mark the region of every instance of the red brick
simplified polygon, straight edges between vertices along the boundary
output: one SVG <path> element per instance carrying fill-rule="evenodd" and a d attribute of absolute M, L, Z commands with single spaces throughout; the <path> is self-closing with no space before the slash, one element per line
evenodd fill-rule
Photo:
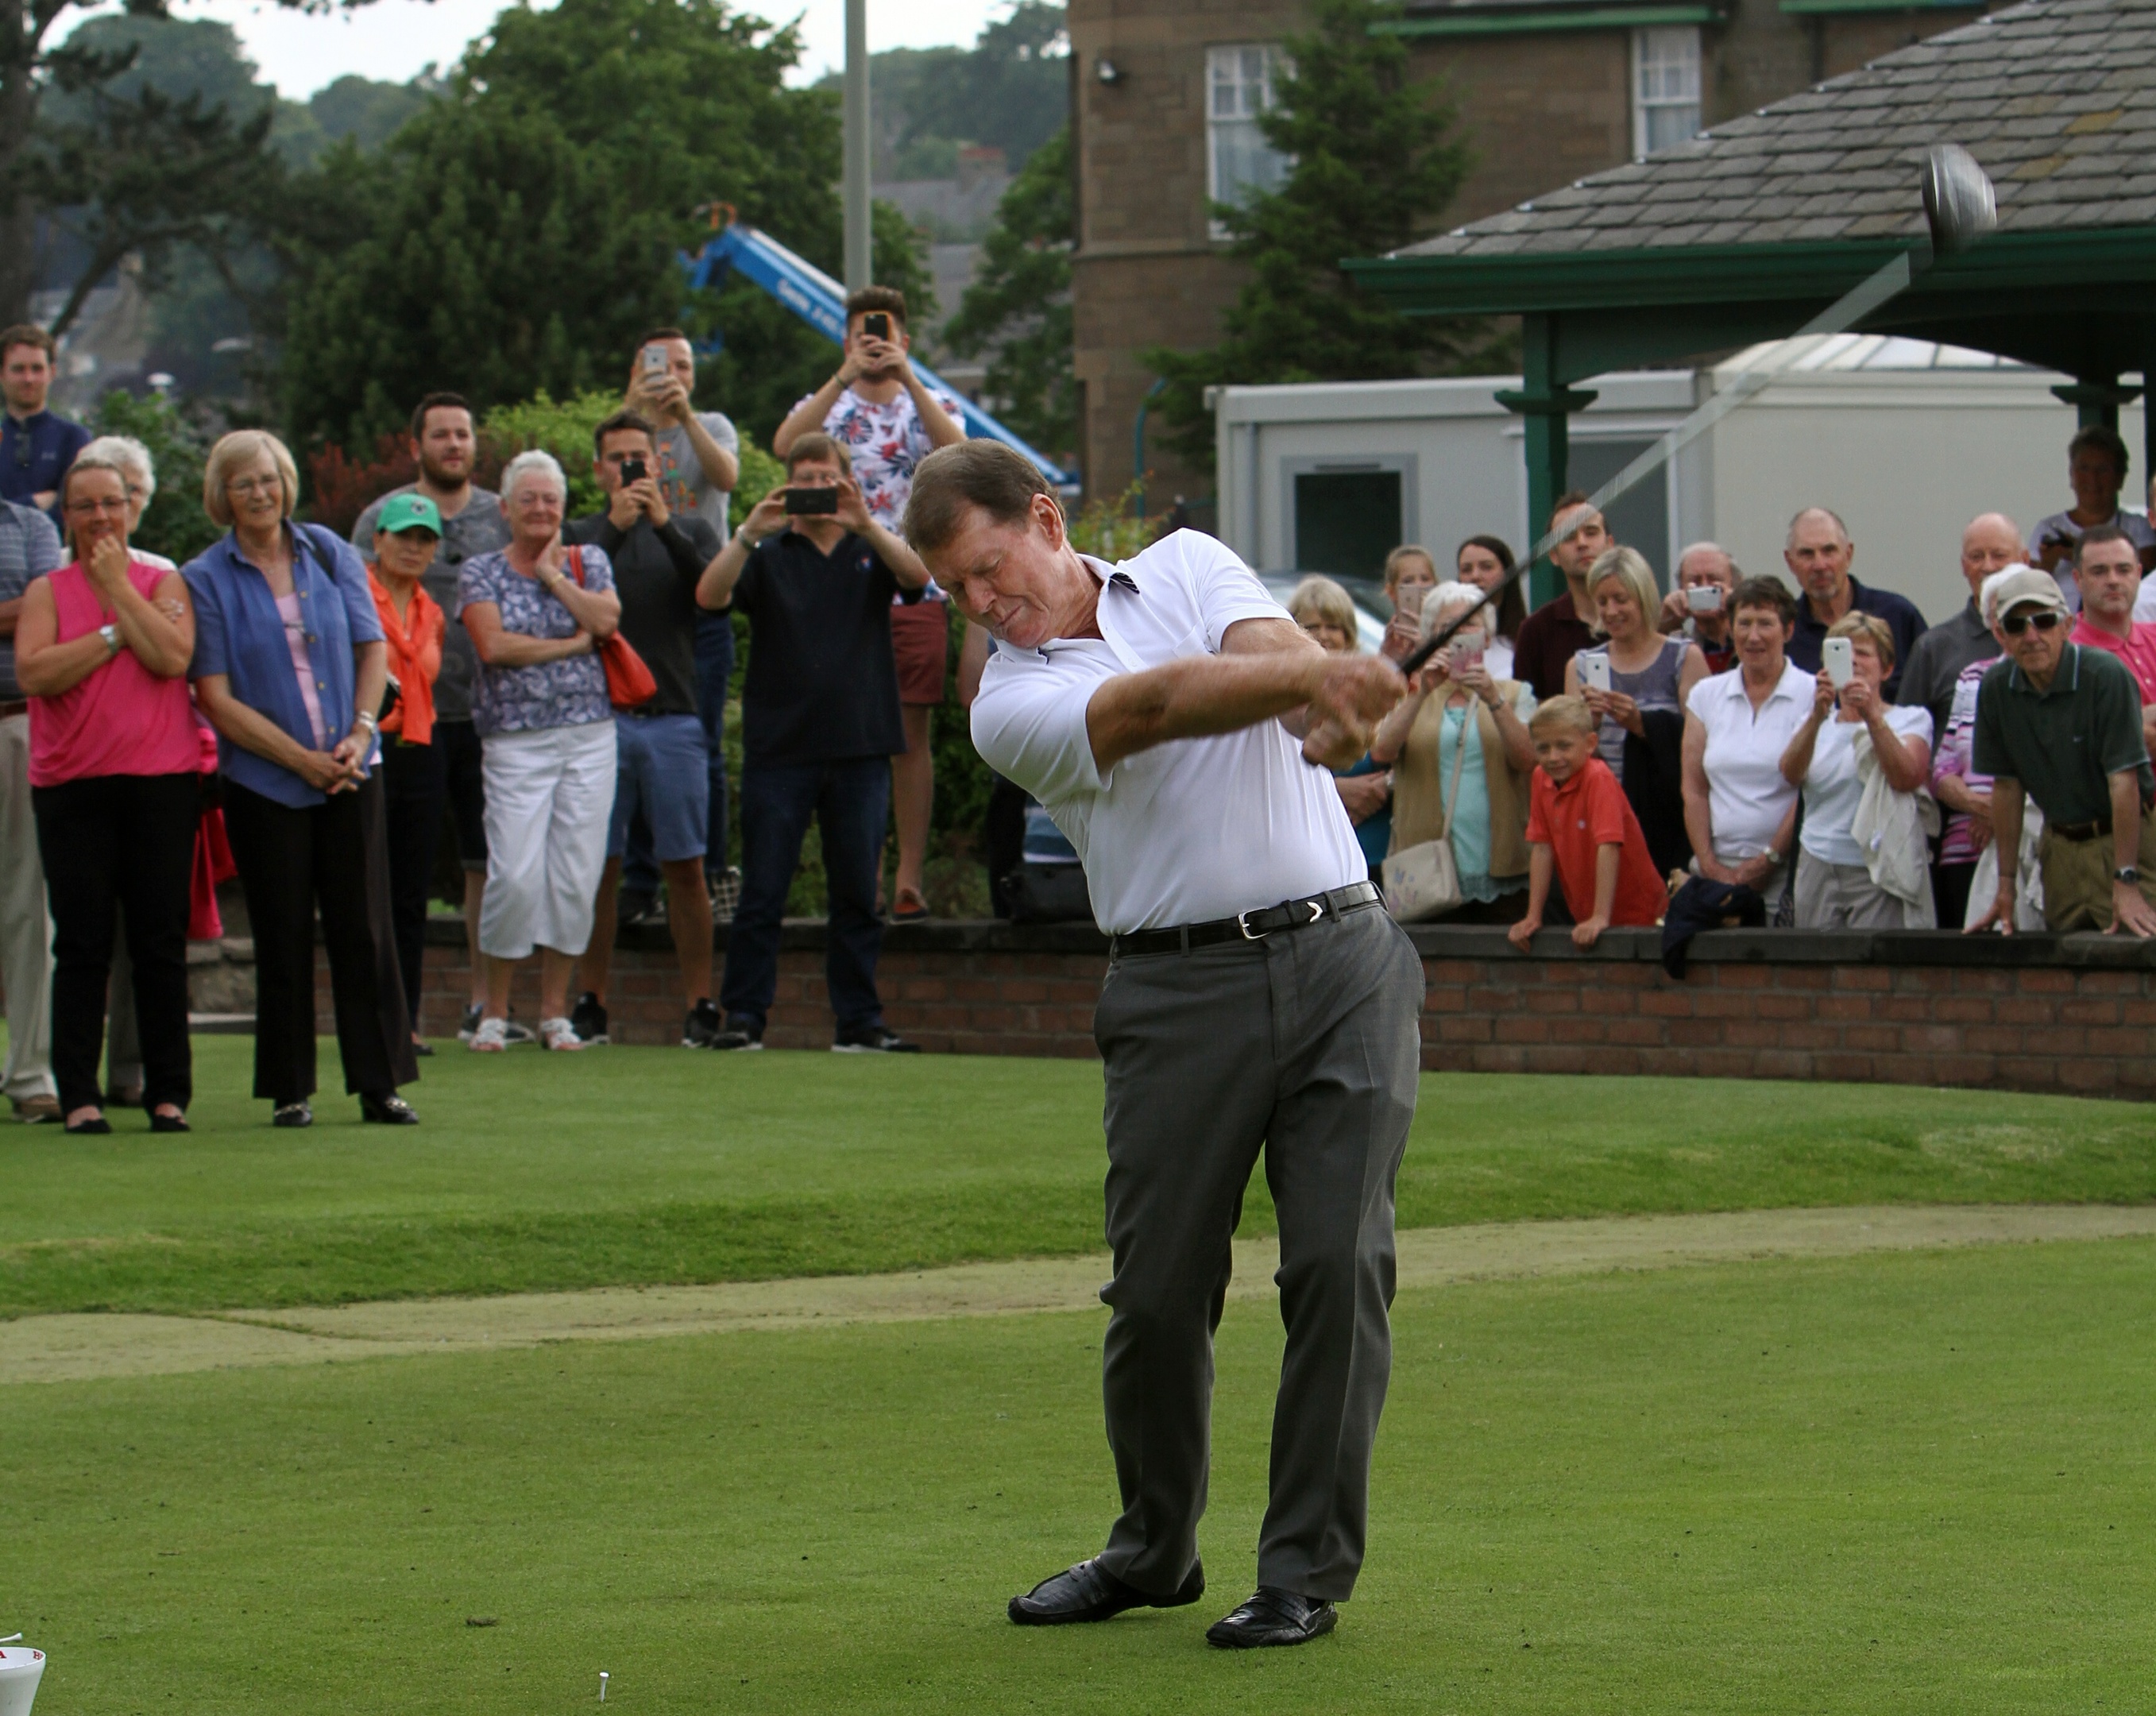
<path fill-rule="evenodd" d="M 2016 988 L 2023 994 L 2070 994 L 2076 988 L 2075 974 L 2066 970 L 2042 968 L 2022 968 L 2015 972 Z"/>
<path fill-rule="evenodd" d="M 1638 1010 L 1641 1015 L 1675 1019 L 1690 1018 L 1693 1011 L 1693 998 L 1690 991 L 1680 989 L 1651 991 L 1639 997 Z"/>
<path fill-rule="evenodd" d="M 1496 1021 L 1496 1041 L 1505 1044 L 1544 1043 L 1551 1040 L 1550 1023 L 1543 1018 L 1513 1015 L 1502 1018 Z"/>
<path fill-rule="evenodd" d="M 1553 989 L 1534 991 L 1526 998 L 1529 1010 L 1539 1014 L 1568 1014 L 1578 1012 L 1580 1006 L 1580 994 L 1578 990 Z"/>
<path fill-rule="evenodd" d="M 1607 1022 L 1599 1018 L 1575 1015 L 1560 1015 L 1549 1020 L 1550 1039 L 1556 1043 L 1599 1044 L 1608 1040 L 1609 1026 Z"/>
<path fill-rule="evenodd" d="M 2118 1024 L 2122 1016 L 2121 1002 L 2112 999 L 2087 999 L 2066 1001 L 2059 1005 L 2056 1015 L 2061 1023 L 2071 1025 L 2108 1025 Z"/>
<path fill-rule="evenodd" d="M 1973 996 L 1955 996 L 1936 999 L 1932 1004 L 1932 1016 L 1941 1022 L 1964 1025 L 1990 1022 L 1994 1015 L 1994 1004 L 1990 1000 Z"/>
<path fill-rule="evenodd" d="M 1880 991 L 1890 989 L 1892 986 L 1893 974 L 1886 968 L 1866 966 L 1836 966 L 1832 968 L 1832 987 L 1840 989 Z"/>
<path fill-rule="evenodd" d="M 1873 1016 L 1874 1003 L 1870 997 L 1860 995 L 1829 995 L 1820 998 L 1815 1007 L 1815 1016 L 1821 1020 L 1869 1021 Z"/>
<path fill-rule="evenodd" d="M 1484 980 L 1485 968 L 1481 961 L 1425 959 L 1424 963 L 1425 981 L 1466 985 L 1480 984 Z"/>
<path fill-rule="evenodd" d="M 1818 965 L 1792 965 L 1774 968 L 1774 987 L 1788 989 L 1823 990 L 1830 987 L 1834 968 Z"/>

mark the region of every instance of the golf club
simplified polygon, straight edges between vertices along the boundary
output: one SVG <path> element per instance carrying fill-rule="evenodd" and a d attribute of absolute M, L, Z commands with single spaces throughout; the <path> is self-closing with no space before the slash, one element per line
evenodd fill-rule
<path fill-rule="evenodd" d="M 1932 146 L 1925 162 L 1921 190 L 1929 238 L 1909 247 L 1798 329 L 1790 338 L 1840 334 L 1904 290 L 1935 258 L 1964 251 L 1994 229 L 1997 221 L 1994 188 L 1968 150 L 1952 142 Z M 1739 375 L 1614 475 L 1574 511 L 1602 509 L 1664 465 L 1672 455 L 1754 394 L 1797 358 L 1797 352 L 1786 350 L 1779 362 Z M 1482 610 L 1477 607 L 1446 624 L 1410 654 L 1399 665 L 1404 677 L 1411 677 Z M 1566 535 L 1553 527 L 1489 593 L 1493 603 Z"/>

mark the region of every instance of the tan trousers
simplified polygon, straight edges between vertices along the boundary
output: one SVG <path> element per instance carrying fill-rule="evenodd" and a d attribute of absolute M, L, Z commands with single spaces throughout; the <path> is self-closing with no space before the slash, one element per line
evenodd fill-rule
<path fill-rule="evenodd" d="M 2039 854 L 2043 881 L 2046 927 L 2056 932 L 2090 928 L 2108 932 L 2113 923 L 2112 874 L 2115 861 L 2113 835 L 2108 833 L 2081 842 L 2066 840 L 2047 825 L 2040 841 Z M 2140 873 L 2139 889 L 2145 899 L 2156 905 L 2156 809 L 2143 814 L 2137 863 Z"/>
<path fill-rule="evenodd" d="M 52 935 L 28 775 L 29 747 L 28 716 L 22 713 L 0 720 L 0 985 L 4 985 L 8 1041 L 4 1074 L 0 1074 L 0 1092 L 13 1101 L 57 1094 L 50 1068 L 50 981 L 52 968 Z"/>

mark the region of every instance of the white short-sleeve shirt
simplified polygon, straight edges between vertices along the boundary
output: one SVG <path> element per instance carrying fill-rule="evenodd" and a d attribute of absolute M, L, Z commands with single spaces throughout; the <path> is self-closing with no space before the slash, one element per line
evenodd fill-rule
<path fill-rule="evenodd" d="M 1741 667 L 1702 679 L 1693 688 L 1686 706 L 1706 728 L 1705 771 L 1708 784 L 1715 857 L 1723 863 L 1739 863 L 1768 850 L 1799 790 L 1780 773 L 1779 761 L 1810 710 L 1816 686 L 1815 675 L 1787 664 L 1782 679 L 1755 712 L 1743 687 Z"/>
<path fill-rule="evenodd" d="M 1865 866 L 1867 855 L 1850 833 L 1864 793 L 1854 748 L 1856 734 L 1866 730 L 1863 723 L 1829 719 L 1820 727 L 1804 787 L 1805 813 L 1799 842 L 1804 850 L 1822 861 L 1851 866 Z M 1918 739 L 1929 747 L 1933 741 L 1933 724 L 1929 712 L 1921 706 L 1894 706 L 1884 711 L 1887 727 L 1898 737 Z"/>
<path fill-rule="evenodd" d="M 1070 840 L 1083 862 L 1096 919 L 1111 934 L 1208 922 L 1366 881 L 1368 867 L 1328 771 L 1304 762 L 1298 742 L 1275 719 L 1229 734 L 1170 742 L 1122 760 L 1103 778 L 1096 768 L 1086 722 L 1089 700 L 1105 681 L 1192 656 L 1219 654 L 1228 628 L 1243 619 L 1289 619 L 1252 573 L 1222 543 L 1198 532 L 1178 531 L 1116 567 L 1088 558 L 1087 564 L 1103 583 L 1097 616 L 1102 639 L 1056 640 L 1035 650 L 999 645 L 987 663 L 970 722 L 975 746 L 988 765 L 1035 796 Z"/>

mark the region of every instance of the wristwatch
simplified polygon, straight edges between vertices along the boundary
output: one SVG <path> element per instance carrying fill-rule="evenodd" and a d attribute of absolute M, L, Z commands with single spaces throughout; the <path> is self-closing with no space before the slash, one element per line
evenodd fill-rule
<path fill-rule="evenodd" d="M 116 624 L 107 623 L 98 629 L 98 635 L 105 644 L 111 657 L 116 657 L 124 646 Z"/>
<path fill-rule="evenodd" d="M 1783 862 L 1783 854 L 1770 847 L 1763 850 L 1762 855 L 1767 859 L 1771 867 L 1779 867 Z"/>
<path fill-rule="evenodd" d="M 2138 867 L 2131 865 L 2114 869 L 2113 878 L 2115 881 L 2129 885 L 2138 885 L 2140 878 Z"/>

